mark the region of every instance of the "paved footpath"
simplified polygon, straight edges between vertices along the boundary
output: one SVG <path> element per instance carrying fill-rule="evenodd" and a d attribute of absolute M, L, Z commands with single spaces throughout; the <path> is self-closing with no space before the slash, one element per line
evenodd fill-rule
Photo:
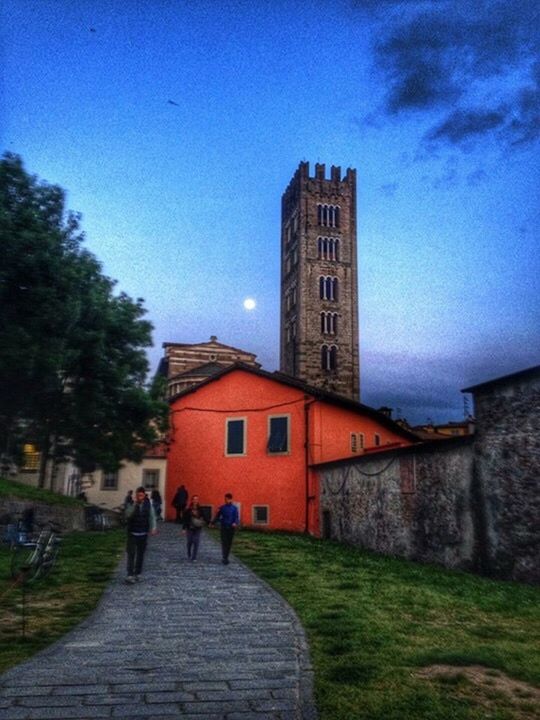
<path fill-rule="evenodd" d="M 228 566 L 222 565 L 219 545 L 206 533 L 202 539 L 198 563 L 188 563 L 185 556 L 185 541 L 174 524 L 163 524 L 158 535 L 149 540 L 142 583 L 126 586 L 124 559 L 95 612 L 85 622 L 48 649 L 0 676 L 0 720 L 90 718 L 217 720 L 314 720 L 316 716 L 312 696 L 312 673 L 304 633 L 293 611 L 280 597 L 234 557 Z"/>

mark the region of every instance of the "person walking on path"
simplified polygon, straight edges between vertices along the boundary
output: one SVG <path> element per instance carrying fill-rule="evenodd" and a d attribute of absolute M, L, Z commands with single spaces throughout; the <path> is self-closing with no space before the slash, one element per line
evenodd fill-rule
<path fill-rule="evenodd" d="M 133 490 L 129 489 L 131 490 L 128 490 L 124 500 L 123 506 L 124 510 L 126 510 L 128 506 L 132 505 L 134 503 L 133 494 Z"/>
<path fill-rule="evenodd" d="M 196 562 L 200 542 L 200 538 L 203 526 L 206 524 L 200 508 L 198 496 L 193 495 L 190 505 L 185 511 L 183 517 L 183 531 L 186 535 L 188 560 L 192 562 Z"/>
<path fill-rule="evenodd" d="M 182 517 L 188 501 L 188 492 L 184 485 L 180 485 L 177 489 L 172 501 L 172 504 L 176 511 L 176 517 L 175 522 L 179 524 L 182 520 Z"/>
<path fill-rule="evenodd" d="M 225 493 L 225 504 L 221 505 L 211 522 L 212 527 L 216 522 L 220 522 L 221 547 L 222 551 L 222 563 L 226 565 L 229 564 L 229 556 L 235 532 L 239 522 L 238 508 L 232 502 L 233 497 L 231 493 Z"/>
<path fill-rule="evenodd" d="M 148 534 L 153 535 L 157 534 L 155 513 L 151 503 L 146 494 L 145 488 L 141 486 L 136 489 L 135 502 L 127 507 L 125 513 L 127 524 L 127 575 L 126 582 L 132 584 L 139 580 L 142 571 L 144 554 L 146 549 Z"/>
<path fill-rule="evenodd" d="M 157 488 L 151 491 L 151 500 L 154 510 L 156 516 L 156 520 L 162 520 L 161 511 L 162 513 L 162 501 L 161 494 Z"/>

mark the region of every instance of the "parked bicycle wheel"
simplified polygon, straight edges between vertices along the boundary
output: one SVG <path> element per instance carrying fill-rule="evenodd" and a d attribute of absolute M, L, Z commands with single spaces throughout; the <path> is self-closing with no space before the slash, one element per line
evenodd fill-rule
<path fill-rule="evenodd" d="M 37 544 L 31 544 L 29 545 L 21 545 L 17 546 L 12 549 L 11 564 L 11 579 L 29 581 L 35 577 L 39 564 L 39 554 L 37 551 Z"/>
<path fill-rule="evenodd" d="M 54 567 L 56 563 L 58 555 L 61 539 L 58 535 L 53 532 L 52 531 L 41 555 L 41 559 L 38 565 L 35 577 L 43 577 L 49 574 Z"/>

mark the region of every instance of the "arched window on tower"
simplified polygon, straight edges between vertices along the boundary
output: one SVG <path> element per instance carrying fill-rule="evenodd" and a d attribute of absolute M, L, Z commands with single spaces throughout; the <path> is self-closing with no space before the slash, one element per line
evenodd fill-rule
<path fill-rule="evenodd" d="M 324 371 L 328 369 L 328 346 L 326 345 L 322 345 L 321 350 L 321 367 Z"/>
<path fill-rule="evenodd" d="M 330 300 L 334 299 L 333 298 L 333 293 L 334 287 L 333 282 L 334 278 L 330 277 L 326 277 L 325 282 L 325 299 Z"/>
<path fill-rule="evenodd" d="M 340 227 L 340 207 L 336 205 L 318 204 L 317 207 L 317 221 L 320 226 L 331 227 Z"/>
<path fill-rule="evenodd" d="M 325 344 L 321 348 L 321 369 L 328 371 L 332 371 L 337 369 L 337 346 L 333 345 L 329 346 Z"/>
<path fill-rule="evenodd" d="M 318 236 L 318 258 L 324 260 L 337 261 L 339 258 L 338 247 L 339 249 L 339 239 L 337 238 Z"/>
<path fill-rule="evenodd" d="M 334 301 L 338 299 L 338 278 L 330 276 L 319 276 L 319 283 L 320 299 L 325 300 L 329 300 Z"/>
<path fill-rule="evenodd" d="M 320 312 L 321 324 L 321 334 L 330 334 L 335 335 L 337 332 L 337 313 L 327 312 Z"/>

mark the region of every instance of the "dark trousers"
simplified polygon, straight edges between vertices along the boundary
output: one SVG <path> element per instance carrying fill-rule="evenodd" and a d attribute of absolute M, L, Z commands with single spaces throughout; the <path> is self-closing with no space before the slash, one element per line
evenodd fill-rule
<path fill-rule="evenodd" d="M 127 576 L 140 575 L 142 571 L 144 553 L 145 553 L 148 535 L 136 536 L 130 533 L 129 532 L 127 543 Z"/>
<path fill-rule="evenodd" d="M 221 538 L 222 556 L 223 560 L 228 560 L 229 555 L 231 548 L 235 531 L 235 528 L 231 527 L 225 527 L 221 526 Z"/>
<path fill-rule="evenodd" d="M 187 545 L 187 550 L 188 558 L 192 560 L 196 560 L 199 546 L 201 533 L 201 528 L 195 529 L 188 529 L 186 533 Z"/>
<path fill-rule="evenodd" d="M 181 523 L 185 509 L 186 505 L 181 505 L 183 506 L 175 506 L 176 516 L 175 522 L 177 523 Z"/>

